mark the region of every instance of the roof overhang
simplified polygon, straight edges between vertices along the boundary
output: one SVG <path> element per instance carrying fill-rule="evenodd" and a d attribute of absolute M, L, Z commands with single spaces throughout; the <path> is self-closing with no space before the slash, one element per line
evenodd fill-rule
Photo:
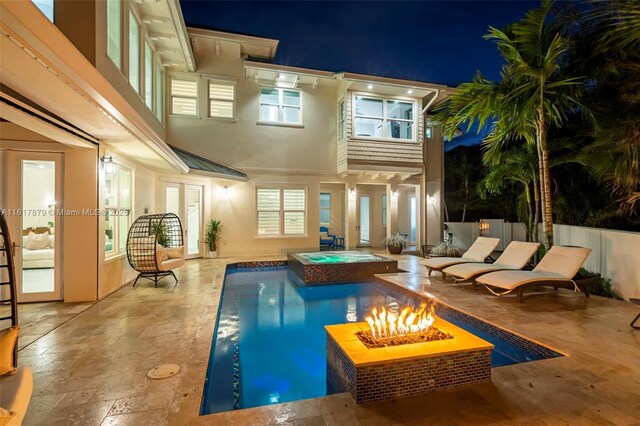
<path fill-rule="evenodd" d="M 446 92 L 448 87 L 444 85 L 407 80 L 351 73 L 336 73 L 336 79 L 347 81 L 347 87 L 352 90 L 397 96 L 406 96 L 422 98 L 437 91 Z"/>
<path fill-rule="evenodd" d="M 247 175 L 240 171 L 202 156 L 174 146 L 170 146 L 173 151 L 187 164 L 190 170 L 188 174 L 198 175 L 222 179 L 238 181 L 247 181 Z"/>
<path fill-rule="evenodd" d="M 131 5 L 136 8 L 153 44 L 161 58 L 161 62 L 163 66 L 182 71 L 195 71 L 195 59 L 189 41 L 180 5 L 178 0 L 156 0 L 152 1 L 132 1 Z"/>
<path fill-rule="evenodd" d="M 335 74 L 331 72 L 278 65 L 249 61 L 245 61 L 245 78 L 254 80 L 257 83 L 268 84 L 284 88 L 295 88 L 301 85 L 308 85 L 316 88 L 320 85 L 333 87 L 339 85 L 335 78 Z"/>
<path fill-rule="evenodd" d="M 153 169 L 179 171 L 185 174 L 190 170 L 168 146 L 163 138 L 82 54 L 64 35 L 61 31 L 46 18 L 33 3 L 25 2 L 0 2 L 0 30 L 2 34 L 0 41 L 0 81 L 23 97 L 94 139 L 107 144 L 119 153 L 132 158 L 144 165 Z M 3 108 L 3 114 L 14 114 L 14 120 L 17 113 L 8 108 Z"/>
<path fill-rule="evenodd" d="M 279 42 L 280 41 L 272 39 L 199 28 L 191 27 L 187 27 L 187 32 L 197 54 L 210 54 L 242 58 L 253 57 L 269 61 L 274 60 Z"/>

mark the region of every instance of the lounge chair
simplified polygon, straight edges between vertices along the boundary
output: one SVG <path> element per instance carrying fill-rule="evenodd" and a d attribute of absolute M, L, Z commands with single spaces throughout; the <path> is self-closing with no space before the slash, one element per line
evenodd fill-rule
<path fill-rule="evenodd" d="M 497 238 L 478 237 L 468 250 L 460 258 L 456 257 L 435 257 L 423 260 L 420 262 L 428 269 L 428 274 L 430 277 L 432 271 L 442 271 L 443 269 L 453 265 L 464 263 L 476 262 L 484 262 L 485 259 L 490 256 L 501 240 Z"/>
<path fill-rule="evenodd" d="M 328 227 L 320 226 L 320 230 L 319 234 L 320 240 L 320 250 L 330 250 L 336 247 L 336 236 L 329 233 Z"/>
<path fill-rule="evenodd" d="M 551 286 L 555 288 L 564 287 L 572 288 L 577 291 L 581 290 L 589 297 L 588 289 L 584 285 L 581 289 L 573 279 L 586 260 L 592 249 L 587 248 L 560 246 L 553 246 L 532 271 L 501 271 L 488 273 L 479 277 L 475 280 L 484 286 L 492 293 L 498 296 L 517 291 L 517 302 L 522 302 L 524 289 L 528 287 Z M 503 289 L 501 291 L 493 289 Z"/>
<path fill-rule="evenodd" d="M 535 242 L 528 242 L 512 241 L 494 263 L 490 264 L 484 263 L 464 263 L 451 266 L 446 268 L 442 271 L 443 276 L 450 275 L 454 278 L 455 282 L 473 281 L 475 285 L 475 278 L 487 273 L 502 270 L 518 270 L 524 268 L 527 263 L 532 257 L 538 248 L 540 244 Z"/>

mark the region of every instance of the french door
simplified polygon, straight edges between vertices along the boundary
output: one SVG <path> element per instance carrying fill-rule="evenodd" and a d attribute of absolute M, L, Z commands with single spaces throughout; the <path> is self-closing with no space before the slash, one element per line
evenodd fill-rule
<path fill-rule="evenodd" d="M 62 300 L 61 272 L 63 215 L 57 214 L 63 209 L 62 188 L 62 170 L 63 154 L 7 151 L 8 178 L 9 184 L 7 190 L 7 219 L 13 242 L 16 273 L 17 302 L 29 302 Z"/>
<path fill-rule="evenodd" d="M 358 194 L 357 213 L 358 223 L 357 227 L 358 235 L 358 246 L 367 247 L 372 245 L 372 216 L 371 201 L 372 199 L 371 194 L 363 194 Z"/>
<path fill-rule="evenodd" d="M 180 218 L 184 232 L 185 258 L 191 258 L 202 257 L 203 244 L 201 244 L 201 237 L 203 233 L 203 186 L 177 183 L 167 183 L 165 186 L 165 212 L 175 213 Z"/>

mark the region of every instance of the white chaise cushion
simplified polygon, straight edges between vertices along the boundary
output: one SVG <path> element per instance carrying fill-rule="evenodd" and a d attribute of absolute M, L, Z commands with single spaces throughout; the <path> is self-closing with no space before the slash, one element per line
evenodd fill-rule
<path fill-rule="evenodd" d="M 536 272 L 546 272 L 559 274 L 568 279 L 573 278 L 582 266 L 591 252 L 591 248 L 559 246 L 553 246 L 546 254 L 533 270 Z"/>
<path fill-rule="evenodd" d="M 443 270 L 444 273 L 451 275 L 460 279 L 467 279 L 482 274 L 493 271 L 513 269 L 519 269 L 523 268 L 539 247 L 539 243 L 513 241 L 507 247 L 500 257 L 493 264 L 479 263 L 466 263 L 450 266 Z"/>
<path fill-rule="evenodd" d="M 478 237 L 468 250 L 462 255 L 462 258 L 467 259 L 474 261 L 483 262 L 495 249 L 500 242 L 500 238 Z"/>
<path fill-rule="evenodd" d="M 539 281 L 565 281 L 569 280 L 564 275 L 547 272 L 522 271 L 517 270 L 513 271 L 503 271 L 491 272 L 481 276 L 475 280 L 479 283 L 495 287 L 511 290 L 521 285 Z"/>
<path fill-rule="evenodd" d="M 429 268 L 438 269 L 453 265 L 459 264 L 467 262 L 474 262 L 474 260 L 457 257 L 436 257 L 432 258 L 421 260 L 421 264 Z"/>

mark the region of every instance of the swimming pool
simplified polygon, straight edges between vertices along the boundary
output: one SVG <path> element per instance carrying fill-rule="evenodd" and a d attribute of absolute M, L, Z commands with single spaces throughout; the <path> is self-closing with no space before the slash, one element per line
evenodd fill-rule
<path fill-rule="evenodd" d="M 326 342 L 325 325 L 362 321 L 372 307 L 384 305 L 392 308 L 409 303 L 417 303 L 413 297 L 388 285 L 377 282 L 315 286 L 296 286 L 286 267 L 251 269 L 227 269 L 203 397 L 201 415 L 327 395 L 326 374 Z M 553 357 L 559 354 L 446 306 L 440 305 L 436 314 L 494 344 L 495 348 L 492 354 L 492 367 Z"/>

